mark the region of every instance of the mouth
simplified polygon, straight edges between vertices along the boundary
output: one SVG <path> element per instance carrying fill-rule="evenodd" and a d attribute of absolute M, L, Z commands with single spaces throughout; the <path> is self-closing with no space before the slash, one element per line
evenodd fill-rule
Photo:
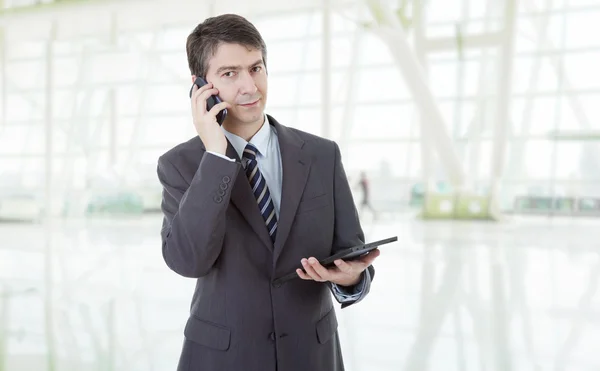
<path fill-rule="evenodd" d="M 244 104 L 240 104 L 240 106 L 245 107 L 253 107 L 257 106 L 259 101 L 261 100 L 259 99 L 256 100 L 256 101 Z"/>

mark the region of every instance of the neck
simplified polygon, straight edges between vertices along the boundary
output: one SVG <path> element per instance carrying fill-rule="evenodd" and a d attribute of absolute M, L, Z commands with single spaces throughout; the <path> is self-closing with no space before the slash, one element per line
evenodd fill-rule
<path fill-rule="evenodd" d="M 238 121 L 233 119 L 229 120 L 226 119 L 223 123 L 223 128 L 229 132 L 240 137 L 249 142 L 252 137 L 260 130 L 262 126 L 265 121 L 264 114 L 260 119 L 253 123 L 242 123 Z"/>

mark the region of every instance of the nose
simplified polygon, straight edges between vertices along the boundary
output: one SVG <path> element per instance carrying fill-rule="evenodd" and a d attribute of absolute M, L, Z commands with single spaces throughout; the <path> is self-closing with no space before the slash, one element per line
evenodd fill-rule
<path fill-rule="evenodd" d="M 253 76 L 249 73 L 245 73 L 241 74 L 239 79 L 238 80 L 239 84 L 239 88 L 240 94 L 245 95 L 251 95 L 256 93 L 257 89 Z"/>

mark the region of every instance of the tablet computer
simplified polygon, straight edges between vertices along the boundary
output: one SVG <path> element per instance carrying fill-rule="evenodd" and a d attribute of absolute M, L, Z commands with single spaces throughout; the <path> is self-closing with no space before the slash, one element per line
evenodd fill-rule
<path fill-rule="evenodd" d="M 362 244 L 342 250 L 326 258 L 319 260 L 320 264 L 327 268 L 335 265 L 334 260 L 341 259 L 345 261 L 350 261 L 359 258 L 382 245 L 397 241 L 397 236 L 388 238 L 377 241 Z M 292 279 L 299 277 L 295 270 L 294 271 L 274 281 L 275 284 L 281 284 Z M 298 267 L 304 270 L 302 266 Z"/>

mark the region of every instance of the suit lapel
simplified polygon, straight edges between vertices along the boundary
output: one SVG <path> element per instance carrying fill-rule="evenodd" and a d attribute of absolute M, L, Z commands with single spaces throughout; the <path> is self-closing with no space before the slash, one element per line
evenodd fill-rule
<path fill-rule="evenodd" d="M 304 142 L 291 130 L 281 125 L 272 117 L 268 116 L 270 121 L 276 129 L 281 153 L 282 169 L 283 178 L 281 204 L 274 250 L 274 264 L 281 253 L 281 252 L 289 235 L 293 221 L 309 175 L 311 160 L 310 156 L 303 150 Z"/>
<path fill-rule="evenodd" d="M 241 167 L 232 191 L 231 198 L 232 203 L 235 205 L 254 231 L 265 245 L 272 253 L 273 250 L 273 245 L 269 235 L 263 218 L 259 211 L 256 201 L 243 167 Z M 231 158 L 236 159 L 236 161 L 240 162 L 240 158 L 232 145 L 228 140 L 228 145 L 226 155 Z"/>
<path fill-rule="evenodd" d="M 272 243 L 263 219 L 258 208 L 248 180 L 241 166 L 231 193 L 231 200 L 266 247 L 274 253 L 274 263 L 277 260 L 289 235 L 293 221 L 309 175 L 311 163 L 310 155 L 303 150 L 304 142 L 298 135 L 288 128 L 279 124 L 274 118 L 269 115 L 269 122 L 276 128 L 280 148 L 281 156 L 283 180 L 282 185 L 282 196 L 275 244 Z M 226 155 L 236 161 L 241 162 L 235 149 L 228 140 Z"/>

